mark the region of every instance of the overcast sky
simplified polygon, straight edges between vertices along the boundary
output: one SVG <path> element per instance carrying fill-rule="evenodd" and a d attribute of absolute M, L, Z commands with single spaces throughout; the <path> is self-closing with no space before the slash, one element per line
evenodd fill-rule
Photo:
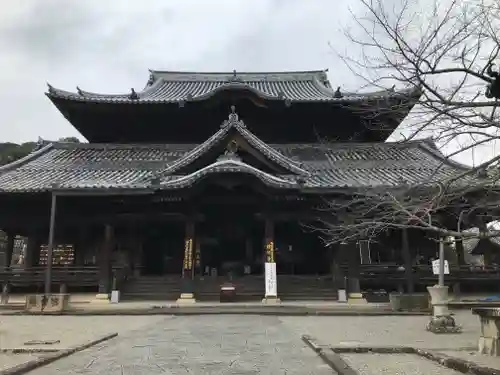
<path fill-rule="evenodd" d="M 328 69 L 332 86 L 353 89 L 362 84 L 348 70 L 328 45 L 332 45 L 341 52 L 351 47 L 341 29 L 350 22 L 349 8 L 356 13 L 356 1 L 340 0 L 186 0 L 182 1 L 164 0 L 135 1 L 129 0 L 93 0 L 79 1 L 57 0 L 3 0 L 0 15 L 0 77 L 1 141 L 22 142 L 39 138 L 52 139 L 67 136 L 79 135 L 44 95 L 47 81 L 56 87 L 74 91 L 77 85 L 84 90 L 111 93 L 129 92 L 131 87 L 142 88 L 148 78 L 148 69 L 206 71 L 264 71 Z"/>

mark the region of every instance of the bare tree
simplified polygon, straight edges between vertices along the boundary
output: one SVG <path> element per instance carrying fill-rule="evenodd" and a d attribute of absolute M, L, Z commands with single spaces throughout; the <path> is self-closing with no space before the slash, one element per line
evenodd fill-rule
<path fill-rule="evenodd" d="M 500 49 L 500 43 L 497 35 L 500 28 L 500 0 L 442 0 L 358 0 L 362 9 L 352 13 L 354 25 L 346 29 L 346 35 L 353 46 L 351 55 L 339 54 L 351 71 L 365 82 L 367 87 L 404 87 L 421 91 L 421 95 L 407 120 L 403 135 L 406 140 L 432 136 L 440 146 L 452 145 L 451 157 L 498 139 L 500 119 L 497 108 L 500 95 L 500 82 L 495 66 Z M 383 109 L 397 118 L 402 118 L 396 105 Z M 371 112 L 370 125 L 376 127 L 379 114 Z M 487 160 L 487 164 L 496 163 L 500 155 Z M 367 107 L 359 106 L 358 111 L 366 111 Z"/>
<path fill-rule="evenodd" d="M 352 12 L 354 25 L 345 32 L 353 46 L 359 48 L 360 53 L 351 55 L 339 54 L 352 72 L 365 81 L 367 87 L 386 88 L 392 86 L 402 86 L 419 93 L 415 106 L 405 122 L 402 142 L 432 136 L 439 147 L 448 147 L 448 157 L 454 157 L 499 140 L 500 118 L 497 107 L 500 96 L 500 78 L 495 66 L 500 50 L 500 42 L 497 36 L 500 25 L 500 1 L 436 0 L 358 0 L 363 10 Z M 469 170 L 450 177 L 439 173 L 439 165 L 429 178 L 415 186 L 402 182 L 399 187 L 380 191 L 373 189 L 360 190 L 343 197 L 325 198 L 325 205 L 321 208 L 327 215 L 321 215 L 323 238 L 328 243 L 375 237 L 389 228 L 418 228 L 428 232 L 431 237 L 442 236 L 466 237 L 477 236 L 498 236 L 499 232 L 482 230 L 480 234 L 462 230 L 477 223 L 480 216 L 490 221 L 496 219 L 494 212 L 499 204 L 496 165 L 500 159 L 499 154 L 487 158 Z M 361 104 L 353 109 L 362 114 L 371 127 L 377 126 L 377 118 L 402 117 L 407 109 L 392 102 L 389 107 L 382 94 L 380 110 L 373 110 L 374 103 Z M 443 218 L 455 215 L 456 228 L 451 227 Z"/>

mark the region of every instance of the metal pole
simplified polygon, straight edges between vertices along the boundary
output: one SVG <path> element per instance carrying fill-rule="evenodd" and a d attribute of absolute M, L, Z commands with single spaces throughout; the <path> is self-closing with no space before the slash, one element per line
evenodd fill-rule
<path fill-rule="evenodd" d="M 49 236 L 47 250 L 47 261 L 45 277 L 45 288 L 44 292 L 46 296 L 50 295 L 51 291 L 52 275 L 52 262 L 53 258 L 54 236 L 55 224 L 56 202 L 56 193 L 52 192 L 51 203 L 50 221 L 49 232 Z"/>
<path fill-rule="evenodd" d="M 438 285 L 442 287 L 444 286 L 444 281 L 445 261 L 444 242 L 444 238 L 440 238 L 439 245 L 439 270 Z"/>

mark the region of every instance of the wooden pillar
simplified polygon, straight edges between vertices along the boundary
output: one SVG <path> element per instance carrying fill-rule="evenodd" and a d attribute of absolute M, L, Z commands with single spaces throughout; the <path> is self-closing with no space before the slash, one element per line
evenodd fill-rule
<path fill-rule="evenodd" d="M 201 242 L 199 237 L 197 237 L 194 244 L 195 248 L 195 252 L 194 259 L 195 257 L 194 271 L 195 275 L 199 275 L 199 276 L 203 275 L 201 255 Z"/>
<path fill-rule="evenodd" d="M 274 222 L 271 218 L 266 218 L 264 231 L 265 243 L 265 296 L 263 300 L 264 303 L 275 302 L 279 302 L 277 287 L 277 274 L 275 258 L 275 227 Z"/>
<path fill-rule="evenodd" d="M 188 219 L 185 224 L 185 230 L 184 253 L 182 275 L 181 289 L 181 293 L 180 298 L 176 301 L 179 303 L 195 303 L 194 293 L 193 272 L 194 259 L 193 254 L 195 235 L 195 223 L 192 219 Z"/>
<path fill-rule="evenodd" d="M 103 238 L 102 245 L 98 250 L 99 251 L 97 255 L 98 263 L 99 282 L 98 287 L 98 293 L 96 296 L 96 300 L 109 301 L 109 297 L 111 289 L 112 273 L 112 253 L 114 242 L 113 235 L 114 237 L 113 228 L 111 225 L 107 224 L 104 228 L 104 234 Z"/>
<path fill-rule="evenodd" d="M 39 263 L 40 253 L 40 249 L 42 241 L 40 235 L 41 234 L 37 231 L 32 232 L 27 239 L 26 251 L 23 268 L 30 268 L 34 266 Z"/>
<path fill-rule="evenodd" d="M 363 304 L 368 303 L 361 293 L 360 280 L 360 260 L 359 249 L 357 243 L 351 242 L 344 245 L 345 247 L 344 251 L 347 251 L 348 263 L 347 292 L 348 292 L 348 303 L 353 304 Z"/>
<path fill-rule="evenodd" d="M 77 232 L 77 240 L 75 246 L 75 265 L 79 267 L 84 267 L 85 265 L 85 258 L 87 249 L 87 245 L 88 243 L 86 233 L 87 235 L 87 228 L 82 225 L 78 227 Z"/>
<path fill-rule="evenodd" d="M 414 288 L 413 269 L 412 258 L 410 248 L 409 246 L 408 231 L 405 227 L 402 230 L 402 253 L 404 261 L 405 277 L 407 287 L 406 289 L 407 293 L 414 293 Z"/>
<path fill-rule="evenodd" d="M 5 252 L 5 268 L 7 269 L 11 267 L 12 260 L 14 248 L 14 243 L 16 235 L 12 232 L 7 232 L 7 242 Z"/>

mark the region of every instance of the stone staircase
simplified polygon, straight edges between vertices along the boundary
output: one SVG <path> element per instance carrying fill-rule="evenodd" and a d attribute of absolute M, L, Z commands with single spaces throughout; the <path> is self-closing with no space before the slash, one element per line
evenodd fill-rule
<path fill-rule="evenodd" d="M 121 297 L 123 300 L 168 301 L 174 301 L 180 296 L 181 290 L 181 280 L 180 276 L 167 275 L 165 276 L 141 276 L 129 279 L 122 288 Z"/>
<path fill-rule="evenodd" d="M 284 301 L 333 301 L 337 299 L 337 293 L 333 281 L 327 277 L 303 276 L 278 275 L 278 294 L 280 299 Z M 122 291 L 122 299 L 127 300 L 151 300 L 174 301 L 181 295 L 181 276 L 142 276 L 130 280 L 126 283 Z M 265 289 L 264 276 L 256 276 L 252 275 L 234 279 L 230 282 L 236 287 L 238 302 L 246 302 L 259 301 L 264 297 Z M 198 277 L 194 282 L 195 296 L 198 301 L 219 301 L 221 285 L 228 281 L 227 277 Z"/>

